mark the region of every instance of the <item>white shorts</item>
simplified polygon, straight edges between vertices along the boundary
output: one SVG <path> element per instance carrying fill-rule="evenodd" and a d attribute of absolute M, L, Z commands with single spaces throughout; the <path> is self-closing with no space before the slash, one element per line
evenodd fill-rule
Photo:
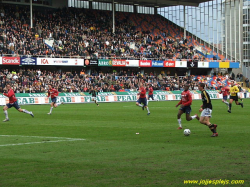
<path fill-rule="evenodd" d="M 208 108 L 204 108 L 206 109 L 202 109 L 204 110 L 202 111 L 200 116 L 203 117 L 212 117 L 211 113 L 212 115 L 212 110 Z"/>

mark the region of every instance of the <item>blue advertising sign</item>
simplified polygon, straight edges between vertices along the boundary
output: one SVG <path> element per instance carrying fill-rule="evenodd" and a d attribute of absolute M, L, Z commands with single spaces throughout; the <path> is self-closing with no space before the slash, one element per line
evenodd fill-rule
<path fill-rule="evenodd" d="M 219 68 L 219 62 L 209 62 L 209 68 Z"/>
<path fill-rule="evenodd" d="M 152 60 L 152 67 L 163 67 L 163 65 L 164 61 L 156 61 Z"/>
<path fill-rule="evenodd" d="M 33 57 L 21 57 L 20 65 L 37 65 L 37 59 Z"/>

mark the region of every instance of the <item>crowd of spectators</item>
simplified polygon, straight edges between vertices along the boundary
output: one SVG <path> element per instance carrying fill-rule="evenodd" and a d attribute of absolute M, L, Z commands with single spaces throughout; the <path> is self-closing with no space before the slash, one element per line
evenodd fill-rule
<path fill-rule="evenodd" d="M 30 15 L 29 6 L 20 6 L 5 4 L 1 4 L 0 13 L 0 56 L 19 56 L 28 55 L 32 56 L 61 57 L 66 57 L 100 58 L 115 58 L 138 59 L 157 59 L 162 60 L 175 58 L 180 59 L 185 59 L 202 58 L 200 55 L 196 54 L 194 46 L 187 45 L 187 39 L 176 39 L 165 30 L 160 31 L 158 34 L 154 34 L 147 30 L 139 31 L 140 25 L 136 25 L 129 17 L 129 13 L 122 16 L 116 16 L 116 22 L 115 24 L 116 30 L 114 35 L 112 31 L 112 12 L 106 11 L 72 8 L 56 9 L 41 8 L 34 7 L 33 16 L 33 28 L 29 27 L 30 19 Z M 158 15 L 153 15 L 156 19 L 160 19 Z"/>
<path fill-rule="evenodd" d="M 208 84 L 209 80 L 214 79 L 214 77 L 208 76 L 169 76 L 163 72 L 156 75 L 152 72 L 148 74 L 146 73 L 142 74 L 141 72 L 131 71 L 130 69 L 122 70 L 118 72 L 106 73 L 94 71 L 92 74 L 87 74 L 84 70 L 72 72 L 53 71 L 36 69 L 28 69 L 26 70 L 21 68 L 16 70 L 2 69 L 0 71 L 0 81 L 1 85 L 0 90 L 1 93 L 7 84 L 11 84 L 15 93 L 42 93 L 47 92 L 48 84 L 52 84 L 60 92 L 88 92 L 92 86 L 96 87 L 101 92 L 111 92 L 132 91 L 136 91 L 138 88 L 139 82 L 143 82 L 147 85 L 151 84 L 155 90 L 174 91 L 179 90 L 183 90 L 184 86 L 186 83 L 190 84 L 190 90 L 198 90 L 198 86 L 199 82 L 207 83 L 207 88 L 215 90 L 215 89 L 219 89 L 222 84 L 218 78 L 217 80 L 221 84 L 211 85 Z M 227 81 L 228 77 L 223 77 L 223 81 Z"/>

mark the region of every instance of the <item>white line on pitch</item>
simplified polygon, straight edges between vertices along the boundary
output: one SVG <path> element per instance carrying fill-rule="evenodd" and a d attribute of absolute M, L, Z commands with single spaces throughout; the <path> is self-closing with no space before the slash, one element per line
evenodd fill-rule
<path fill-rule="evenodd" d="M 30 136 L 14 135 L 0 135 L 1 138 L 1 136 L 4 137 L 18 137 L 33 138 L 40 138 L 53 139 L 51 138 L 58 139 L 62 139 L 60 140 L 47 141 L 35 142 L 22 143 L 12 144 L 8 144 L 0 145 L 0 147 L 6 146 L 10 146 L 25 145 L 35 144 L 48 143 L 53 143 L 65 141 L 82 141 L 86 139 L 74 138 L 58 137 L 51 137 L 35 136 Z"/>
<path fill-rule="evenodd" d="M 30 136 L 16 135 L 0 135 L 1 138 L 1 136 L 6 137 L 13 137 L 11 136 L 15 137 L 19 137 L 32 138 L 49 138 L 60 139 L 75 140 L 84 140 L 86 139 L 74 138 L 60 137 L 51 137 L 37 136 Z"/>
<path fill-rule="evenodd" d="M 0 147 L 7 146 L 11 146 L 26 145 L 34 144 L 49 143 L 55 143 L 65 141 L 73 141 L 84 140 L 86 139 L 70 139 L 72 140 L 67 139 L 69 140 L 64 140 L 50 141 L 36 142 L 22 143 L 12 144 L 8 144 L 0 145 Z"/>

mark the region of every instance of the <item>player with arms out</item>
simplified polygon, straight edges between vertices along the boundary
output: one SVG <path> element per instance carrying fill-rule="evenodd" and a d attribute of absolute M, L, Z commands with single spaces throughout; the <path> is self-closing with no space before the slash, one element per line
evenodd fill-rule
<path fill-rule="evenodd" d="M 97 103 L 97 99 L 96 99 L 98 91 L 96 87 L 94 88 L 92 85 L 91 87 L 91 91 L 90 89 L 89 94 L 93 95 L 92 96 L 91 100 L 95 102 L 94 103 L 98 106 L 100 105 Z"/>
<path fill-rule="evenodd" d="M 219 93 L 223 95 L 223 97 L 222 102 L 226 104 L 228 106 L 229 106 L 229 102 L 228 104 L 227 100 L 229 93 L 229 88 L 226 87 L 225 84 L 222 84 L 221 91 Z"/>
<path fill-rule="evenodd" d="M 237 84 L 236 86 L 234 81 L 231 81 L 230 93 L 230 97 L 229 106 L 228 112 L 231 113 L 231 110 L 233 101 L 235 101 L 236 105 L 241 105 L 242 109 L 243 107 L 243 103 L 239 103 L 238 100 L 238 94 L 239 90 Z"/>
<path fill-rule="evenodd" d="M 17 101 L 17 97 L 16 99 L 15 94 L 14 92 L 9 84 L 7 84 L 6 87 L 6 89 L 3 94 L 4 95 L 9 98 L 9 103 L 4 106 L 3 109 L 5 116 L 5 120 L 2 121 L 5 122 L 9 121 L 8 113 L 7 110 L 12 107 L 14 107 L 20 112 L 26 113 L 32 116 L 33 117 L 34 117 L 33 113 L 30 111 L 24 110 L 26 109 L 21 109 Z"/>
<path fill-rule="evenodd" d="M 139 95 L 139 99 L 136 101 L 136 105 L 143 108 L 142 109 L 143 111 L 145 107 L 146 108 L 148 113 L 146 114 L 149 115 L 150 115 L 150 113 L 149 109 L 147 105 L 146 93 L 146 89 L 144 88 L 142 83 L 139 83 L 139 93 L 136 95 Z M 142 102 L 143 104 L 143 105 L 141 104 Z"/>
<path fill-rule="evenodd" d="M 190 85 L 186 84 L 185 83 L 184 90 L 181 94 L 181 99 L 177 105 L 176 106 L 177 108 L 180 104 L 181 105 L 177 115 L 177 118 L 179 126 L 178 129 L 182 129 L 181 119 L 181 115 L 184 113 L 186 113 L 186 120 L 188 121 L 192 120 L 196 118 L 198 121 L 199 119 L 199 117 L 196 113 L 194 116 L 190 116 L 191 111 L 192 97 L 192 96 L 189 90 L 189 86 Z"/>
<path fill-rule="evenodd" d="M 199 91 L 201 91 L 201 95 L 203 104 L 199 110 L 200 113 L 201 111 L 200 119 L 200 123 L 205 125 L 209 127 L 209 128 L 213 133 L 211 137 L 217 137 L 218 135 L 218 133 L 216 131 L 217 126 L 216 124 L 212 124 L 210 123 L 210 119 L 212 116 L 212 105 L 211 100 L 209 95 L 205 90 L 205 85 L 204 83 L 200 83 L 198 87 Z"/>
<path fill-rule="evenodd" d="M 63 102 L 57 103 L 56 104 L 57 98 L 57 97 L 59 93 L 50 83 L 48 86 L 49 88 L 48 93 L 48 97 L 51 97 L 51 103 L 50 112 L 46 114 L 51 115 L 53 108 L 54 106 L 55 108 L 62 104 L 64 104 Z"/>

